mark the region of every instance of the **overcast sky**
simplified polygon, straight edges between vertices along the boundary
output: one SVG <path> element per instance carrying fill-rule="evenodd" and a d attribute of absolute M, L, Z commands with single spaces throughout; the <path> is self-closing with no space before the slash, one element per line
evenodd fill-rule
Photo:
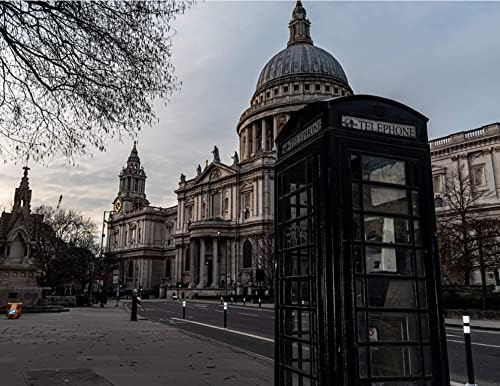
<path fill-rule="evenodd" d="M 343 66 L 354 92 L 379 95 L 397 100 L 409 105 L 430 118 L 429 129 L 431 138 L 500 121 L 500 3 L 386 2 L 317 2 L 303 1 L 311 25 L 311 34 L 315 44 L 333 54 Z M 231 163 L 230 157 L 238 147 L 236 127 L 240 114 L 248 107 L 261 69 L 274 54 L 286 47 L 289 23 L 294 2 L 206 2 L 197 4 L 174 22 L 177 33 L 174 39 L 174 60 L 177 75 L 183 83 L 182 89 L 174 94 L 169 105 L 158 104 L 157 110 L 160 121 L 157 126 L 143 129 L 140 134 L 138 152 L 148 177 L 146 184 L 147 197 L 155 207 L 176 205 L 176 190 L 181 171 L 189 178 L 194 175 L 196 166 L 211 158 L 211 149 L 217 143 L 223 162 Z M 56 206 L 59 195 L 63 194 L 63 208 L 76 208 L 102 225 L 103 210 L 110 210 L 118 189 L 118 175 L 130 152 L 133 143 L 132 139 L 123 143 L 110 142 L 107 153 L 97 153 L 91 158 L 78 159 L 79 167 L 68 166 L 64 161 L 53 160 L 47 167 L 31 165 L 30 182 L 33 191 L 32 206 L 43 204 Z M 0 208 L 10 209 L 14 192 L 22 175 L 22 165 L 0 164 Z"/>

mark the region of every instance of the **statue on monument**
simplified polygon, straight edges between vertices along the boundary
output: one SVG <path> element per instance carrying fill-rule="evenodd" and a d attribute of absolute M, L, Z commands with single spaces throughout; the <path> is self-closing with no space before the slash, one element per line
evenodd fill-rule
<path fill-rule="evenodd" d="M 237 165 L 239 162 L 239 158 L 238 153 L 239 152 L 235 151 L 233 156 L 231 157 L 233 160 L 233 165 Z"/>
<path fill-rule="evenodd" d="M 216 162 L 220 163 L 220 160 L 219 151 L 217 147 L 217 146 L 214 145 L 214 148 L 212 152 L 213 154 L 213 161 Z"/>

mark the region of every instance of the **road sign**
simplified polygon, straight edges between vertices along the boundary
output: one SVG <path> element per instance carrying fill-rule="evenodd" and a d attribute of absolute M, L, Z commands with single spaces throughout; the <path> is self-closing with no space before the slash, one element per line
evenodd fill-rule
<path fill-rule="evenodd" d="M 113 275 L 113 284 L 118 284 L 119 282 L 119 276 L 117 275 Z"/>

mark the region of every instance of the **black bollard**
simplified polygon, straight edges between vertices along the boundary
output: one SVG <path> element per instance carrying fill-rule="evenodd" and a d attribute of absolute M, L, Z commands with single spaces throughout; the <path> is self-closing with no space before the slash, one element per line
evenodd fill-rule
<path fill-rule="evenodd" d="M 224 302 L 224 328 L 227 328 L 227 302 Z"/>
<path fill-rule="evenodd" d="M 186 319 L 186 301 L 183 301 L 183 319 Z"/>
<path fill-rule="evenodd" d="M 137 302 L 138 304 L 137 294 L 135 291 L 132 296 L 132 300 L 131 317 L 131 321 L 137 321 Z"/>
<path fill-rule="evenodd" d="M 259 305 L 259 308 L 261 308 L 261 300 L 259 297 L 258 301 Z"/>
<path fill-rule="evenodd" d="M 463 322 L 464 338 L 466 354 L 466 363 L 467 367 L 468 381 L 467 386 L 478 386 L 475 384 L 474 375 L 473 361 L 472 354 L 471 340 L 470 317 L 467 315 L 463 315 Z"/>
<path fill-rule="evenodd" d="M 246 305 L 246 299 L 247 298 L 243 297 L 243 302 L 244 308 Z"/>

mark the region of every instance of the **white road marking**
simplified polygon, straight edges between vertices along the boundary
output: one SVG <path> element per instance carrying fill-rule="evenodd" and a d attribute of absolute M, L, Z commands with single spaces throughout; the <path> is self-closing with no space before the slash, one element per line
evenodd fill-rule
<path fill-rule="evenodd" d="M 252 314 L 242 313 L 242 312 L 237 314 L 242 315 L 255 317 L 259 317 L 259 315 Z"/>
<path fill-rule="evenodd" d="M 470 344 L 474 345 L 487 347 L 496 348 L 500 348 L 500 346 L 496 345 L 492 345 L 480 343 L 475 343 L 473 342 Z M 448 339 L 447 342 L 451 342 L 463 344 L 465 343 L 463 341 L 459 341 Z"/>
<path fill-rule="evenodd" d="M 186 322 L 200 325 L 220 330 L 227 331 L 233 333 L 250 337 L 274 343 L 274 339 L 267 338 L 262 336 L 255 335 L 239 331 L 221 327 L 194 321 L 188 321 L 183 319 L 177 318 L 171 318 L 174 320 L 182 322 Z"/>
<path fill-rule="evenodd" d="M 450 334 L 446 334 L 446 336 L 453 337 L 461 338 L 460 337 L 462 336 Z"/>

